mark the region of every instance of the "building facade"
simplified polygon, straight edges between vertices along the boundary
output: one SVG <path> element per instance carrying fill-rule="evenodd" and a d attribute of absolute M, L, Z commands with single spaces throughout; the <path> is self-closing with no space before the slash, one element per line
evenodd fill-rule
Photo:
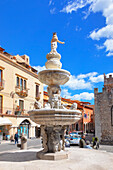
<path fill-rule="evenodd" d="M 99 139 L 102 142 L 100 143 L 109 144 L 113 144 L 113 79 L 112 75 L 109 75 L 108 79 L 104 73 L 104 86 L 102 92 L 98 92 L 98 88 L 96 88 L 94 89 L 95 99 L 95 134 Z"/>
<path fill-rule="evenodd" d="M 43 85 L 38 79 L 37 70 L 36 70 L 30 66 L 29 62 L 29 58 L 27 55 L 19 56 L 20 55 L 13 56 L 4 51 L 4 49 L 0 47 L 0 137 L 3 138 L 14 136 L 15 132 L 18 131 L 19 136 L 23 132 L 29 137 L 35 137 L 35 130 L 36 124 L 30 120 L 28 113 L 28 111 L 34 109 L 34 104 L 36 100 L 40 101 L 43 106 Z"/>
<path fill-rule="evenodd" d="M 73 100 L 72 101 L 77 103 L 78 107 L 77 107 L 81 112 L 82 115 L 80 120 L 71 126 L 70 130 L 72 131 L 76 130 L 77 131 L 81 131 L 85 133 L 93 133 L 95 132 L 95 128 L 94 113 L 94 105 L 90 105 L 90 103 L 88 102 L 84 102 L 76 100 L 77 101 Z"/>

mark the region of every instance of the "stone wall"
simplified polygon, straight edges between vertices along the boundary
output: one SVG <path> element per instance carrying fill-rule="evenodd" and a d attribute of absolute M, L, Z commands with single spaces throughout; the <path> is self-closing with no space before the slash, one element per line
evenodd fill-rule
<path fill-rule="evenodd" d="M 104 87 L 102 91 L 102 93 L 98 93 L 98 89 L 96 88 L 94 89 L 95 99 L 95 134 L 103 144 L 113 144 L 113 131 L 112 118 L 112 114 L 111 109 L 113 105 L 113 78 L 111 76 L 108 78 L 107 79 L 105 75 L 104 77 Z"/>

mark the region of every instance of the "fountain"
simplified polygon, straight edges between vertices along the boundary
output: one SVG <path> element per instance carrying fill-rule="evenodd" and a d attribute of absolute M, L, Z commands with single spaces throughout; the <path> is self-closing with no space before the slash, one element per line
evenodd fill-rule
<path fill-rule="evenodd" d="M 69 79 L 70 74 L 67 70 L 61 69 L 62 65 L 60 61 L 61 57 L 61 56 L 56 50 L 57 46 L 57 42 L 64 44 L 64 42 L 59 41 L 57 36 L 55 32 L 53 35 L 51 42 L 51 52 L 47 54 L 46 59 L 47 57 L 47 62 L 45 63 L 46 69 L 47 70 L 40 71 L 38 74 L 39 81 L 49 86 L 47 88 L 49 98 L 48 102 L 43 109 L 41 106 L 39 102 L 35 102 L 35 108 L 37 109 L 29 111 L 30 118 L 35 122 L 41 125 L 41 132 L 43 139 L 43 151 L 37 153 L 37 157 L 41 159 L 50 159 L 54 160 L 59 159 L 64 159 L 68 157 L 68 153 L 64 151 L 65 149 L 64 132 L 66 128 L 66 126 L 74 123 L 79 120 L 81 116 L 81 112 L 77 109 L 77 104 L 75 103 L 72 105 L 70 109 L 66 109 L 66 107 L 61 103 L 61 99 L 60 95 L 61 91 L 60 85 L 62 85 L 66 83 Z"/>

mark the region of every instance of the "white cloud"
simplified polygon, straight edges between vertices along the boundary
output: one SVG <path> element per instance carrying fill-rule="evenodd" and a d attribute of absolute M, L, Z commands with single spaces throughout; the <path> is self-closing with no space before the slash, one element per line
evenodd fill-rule
<path fill-rule="evenodd" d="M 103 45 L 101 45 L 95 44 L 96 48 L 99 50 L 103 49 L 104 48 L 106 47 Z"/>
<path fill-rule="evenodd" d="M 72 97 L 73 100 L 90 100 L 94 99 L 94 93 L 82 92 L 84 93 L 77 94 Z"/>
<path fill-rule="evenodd" d="M 96 83 L 103 82 L 104 80 L 104 76 L 102 75 L 98 75 L 98 73 L 96 72 L 92 72 L 85 74 L 81 74 L 77 76 L 71 75 L 70 80 L 63 86 L 66 87 L 67 87 L 72 90 L 76 90 L 85 89 L 92 90 L 94 85 L 94 83 Z"/>
<path fill-rule="evenodd" d="M 112 75 L 113 78 L 113 73 L 108 73 L 106 76 L 108 79 L 109 75 Z"/>
<path fill-rule="evenodd" d="M 52 3 L 52 0 L 49 1 L 49 7 Z"/>
<path fill-rule="evenodd" d="M 93 1 L 91 0 L 77 0 L 75 1 L 71 2 L 73 1 L 68 2 L 67 6 L 66 6 L 59 12 L 72 13 L 72 11 L 77 11 L 77 10 L 82 8 L 86 6 L 86 5 L 91 3 Z"/>
<path fill-rule="evenodd" d="M 81 74 L 76 77 L 79 79 L 81 79 L 89 77 L 94 76 L 98 74 L 97 72 L 92 72 L 85 74 Z"/>
<path fill-rule="evenodd" d="M 68 98 L 72 100 L 92 100 L 94 97 L 94 93 L 82 92 L 84 93 L 76 94 L 72 96 L 71 93 L 68 92 L 68 89 L 63 89 L 61 93 L 61 96 L 65 98 Z"/>
<path fill-rule="evenodd" d="M 111 52 L 110 51 L 107 55 L 109 58 L 109 56 L 113 56 L 113 53 Z"/>
<path fill-rule="evenodd" d="M 90 81 L 94 83 L 97 83 L 105 81 L 104 80 L 104 75 L 100 75 L 96 77 L 91 76 L 93 77 L 90 77 Z"/>
<path fill-rule="evenodd" d="M 62 97 L 65 98 L 71 98 L 71 93 L 68 92 L 68 89 L 62 89 L 61 94 Z"/>
<path fill-rule="evenodd" d="M 97 31 L 94 30 L 90 35 L 90 37 L 94 40 L 100 40 L 100 38 L 113 38 L 113 25 L 108 25 L 102 28 Z"/>
<path fill-rule="evenodd" d="M 55 14 L 56 10 L 56 8 L 52 8 L 51 10 L 50 8 L 50 13 L 53 14 Z"/>
<path fill-rule="evenodd" d="M 68 3 L 60 12 L 71 13 L 73 12 L 71 11 L 77 11 L 77 10 L 85 7 L 86 5 L 88 8 L 87 14 L 86 12 L 84 12 L 86 16 L 85 18 L 87 18 L 87 17 L 91 12 L 95 13 L 97 12 L 101 12 L 104 17 L 105 17 L 106 21 L 106 26 L 105 26 L 101 28 L 96 31 L 97 30 L 92 31 L 92 33 L 90 33 L 90 38 L 92 38 L 94 40 L 98 40 L 98 41 L 102 38 L 106 38 L 106 40 L 104 44 L 100 46 L 97 46 L 97 49 L 104 49 L 102 48 L 106 47 L 106 51 L 108 51 L 107 57 L 108 56 L 109 56 L 113 55 L 113 48 L 112 48 L 110 43 L 106 42 L 107 40 L 112 39 L 113 41 L 113 0 L 73 0 L 69 2 Z"/>
<path fill-rule="evenodd" d="M 70 79 L 64 86 L 66 86 L 71 89 L 73 90 L 80 89 L 90 89 L 91 91 L 92 87 L 92 84 L 89 82 L 87 82 L 83 79 L 77 79 L 73 74 L 72 76 L 71 74 Z"/>
<path fill-rule="evenodd" d="M 83 29 L 78 26 L 76 26 L 75 29 L 75 31 L 81 31 Z"/>
<path fill-rule="evenodd" d="M 95 13 L 97 12 L 101 12 L 99 11 L 103 12 L 103 10 L 108 9 L 106 8 L 110 8 L 109 7 L 113 2 L 112 0 L 92 0 L 92 2 L 89 9 Z"/>
<path fill-rule="evenodd" d="M 110 51 L 113 52 L 113 39 L 107 39 L 104 44 L 105 47 L 106 45 L 106 51 Z"/>
<path fill-rule="evenodd" d="M 44 66 L 31 66 L 39 72 L 46 69 L 46 67 Z"/>

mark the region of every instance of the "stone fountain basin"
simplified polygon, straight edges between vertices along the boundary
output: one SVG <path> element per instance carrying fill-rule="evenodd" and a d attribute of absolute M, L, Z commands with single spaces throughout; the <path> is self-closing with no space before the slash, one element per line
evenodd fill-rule
<path fill-rule="evenodd" d="M 42 108 L 44 109 L 38 109 L 32 110 L 28 112 L 30 116 L 31 120 L 38 124 L 43 125 L 48 125 L 46 126 L 50 125 L 48 126 L 53 125 L 51 126 L 56 125 L 68 125 L 76 123 L 81 117 L 81 112 L 78 110 L 61 109 L 48 109 Z"/>
<path fill-rule="evenodd" d="M 62 69 L 48 69 L 46 70 L 40 71 L 38 74 L 39 81 L 47 85 L 63 85 L 64 84 L 69 80 L 70 72 L 67 71 Z"/>

